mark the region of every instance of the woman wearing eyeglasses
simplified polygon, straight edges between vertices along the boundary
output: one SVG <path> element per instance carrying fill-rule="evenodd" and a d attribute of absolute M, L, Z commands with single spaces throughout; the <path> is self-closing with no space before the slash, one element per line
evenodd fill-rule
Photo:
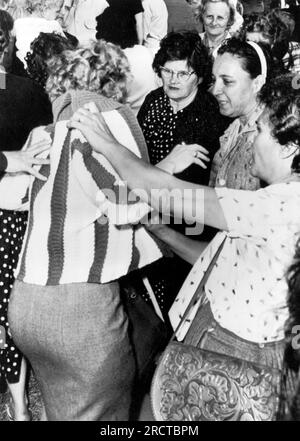
<path fill-rule="evenodd" d="M 148 94 L 138 114 L 138 119 L 146 140 L 151 164 L 155 165 L 162 161 L 173 149 L 192 148 L 196 143 L 203 147 L 198 156 L 198 165 L 193 164 L 177 176 L 187 181 L 204 185 L 208 184 L 210 172 L 210 162 L 219 146 L 219 138 L 224 131 L 229 121 L 220 115 L 216 100 L 207 90 L 211 81 L 212 61 L 198 34 L 186 31 L 168 34 L 161 42 L 160 48 L 154 59 L 153 66 L 154 70 L 162 80 L 162 87 Z M 158 262 L 149 277 L 160 305 L 166 312 L 172 296 L 165 293 L 169 291 L 175 295 L 181 285 L 189 269 L 188 265 L 176 259 L 172 260 L 176 267 L 169 265 L 170 259 L 163 263 Z M 185 232 L 185 225 L 175 225 L 181 232 Z M 168 282 L 169 277 L 172 283 Z"/>

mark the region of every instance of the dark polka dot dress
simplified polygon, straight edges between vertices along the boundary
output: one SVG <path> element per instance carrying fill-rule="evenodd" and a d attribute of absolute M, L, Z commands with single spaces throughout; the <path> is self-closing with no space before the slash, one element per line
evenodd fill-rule
<path fill-rule="evenodd" d="M 10 295 L 14 280 L 14 270 L 17 266 L 19 254 L 21 249 L 24 235 L 26 230 L 27 220 L 27 212 L 19 212 L 4 210 L 0 210 L 0 332 L 0 381 L 3 390 L 3 385 L 6 379 L 10 383 L 15 383 L 19 381 L 20 369 L 21 365 L 22 355 L 14 343 L 9 329 L 9 325 L 7 315 Z"/>

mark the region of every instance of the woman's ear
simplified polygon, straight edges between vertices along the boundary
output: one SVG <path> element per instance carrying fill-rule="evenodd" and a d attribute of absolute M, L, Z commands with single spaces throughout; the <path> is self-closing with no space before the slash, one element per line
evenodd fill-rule
<path fill-rule="evenodd" d="M 203 81 L 203 78 L 201 77 L 199 77 L 197 83 L 198 87 Z"/>
<path fill-rule="evenodd" d="M 253 80 L 254 88 L 254 92 L 257 94 L 261 89 L 265 83 L 266 81 L 266 79 L 264 75 L 260 74 Z"/>

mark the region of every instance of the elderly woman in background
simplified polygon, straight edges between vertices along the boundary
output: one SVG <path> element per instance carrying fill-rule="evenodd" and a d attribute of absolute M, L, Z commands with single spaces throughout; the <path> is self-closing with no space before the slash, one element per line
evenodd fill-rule
<path fill-rule="evenodd" d="M 159 162 L 164 160 L 170 152 L 176 153 L 177 149 L 184 148 L 189 151 L 196 145 L 203 147 L 199 153 L 197 162 L 178 175 L 187 181 L 204 185 L 208 184 L 210 171 L 210 161 L 219 147 L 219 138 L 230 121 L 220 115 L 216 101 L 208 91 L 211 80 L 212 61 L 198 34 L 191 32 L 177 32 L 168 34 L 161 42 L 161 46 L 154 59 L 153 66 L 154 70 L 162 80 L 162 86 L 148 95 L 145 100 L 138 115 L 138 119 L 146 141 L 151 163 L 155 165 Z M 154 264 L 149 275 L 155 293 L 158 297 L 160 305 L 166 312 L 169 306 L 190 268 L 176 257 L 173 261 L 169 259 Z M 184 226 L 176 225 L 175 227 L 183 231 Z"/>
<path fill-rule="evenodd" d="M 128 107 L 121 104 L 125 99 L 129 68 L 127 60 L 120 48 L 104 41 L 99 41 L 75 51 L 66 51 L 49 63 L 50 74 L 47 84 L 47 90 L 53 103 L 54 125 L 34 130 L 28 140 L 29 147 L 36 139 L 47 139 L 52 141 L 50 152 L 50 166 L 43 166 L 39 172 L 47 178 L 46 182 L 31 181 L 27 175 L 4 177 L 0 184 L 0 206 L 13 206 L 19 209 L 24 208 L 25 196 L 29 190 L 29 223 L 10 304 L 9 317 L 13 335 L 31 363 L 40 386 L 47 420 L 128 420 L 135 366 L 127 329 L 127 319 L 120 300 L 118 279 L 129 272 L 149 264 L 162 257 L 162 248 L 138 222 L 150 209 L 145 203 L 124 203 L 124 191 L 121 179 L 102 155 L 95 154 L 79 132 L 67 130 L 67 121 L 78 108 L 88 102 L 93 101 L 118 139 L 139 156 L 148 159 L 143 135 L 135 118 Z M 7 194 L 5 188 L 11 188 L 11 194 Z M 193 149 L 192 160 L 197 149 Z"/>
<path fill-rule="evenodd" d="M 221 230 L 209 245 L 196 241 L 193 246 L 190 239 L 183 236 L 183 248 L 173 234 L 159 234 L 175 249 L 183 251 L 190 262 L 196 262 L 193 270 L 184 285 L 170 312 L 171 322 L 175 329 L 192 295 L 220 244 L 225 241 L 204 289 L 207 301 L 200 307 L 196 303 L 188 316 L 180 338 L 186 334 L 185 343 L 277 369 L 282 369 L 285 343 L 284 336 L 284 324 L 288 316 L 286 270 L 291 261 L 300 230 L 300 152 L 299 145 L 300 109 L 299 92 L 292 87 L 292 76 L 276 79 L 264 89 L 261 98 L 265 108 L 258 120 L 258 133 L 254 141 L 251 172 L 256 178 L 265 182 L 267 186 L 256 191 L 233 190 L 226 188 L 212 188 L 183 182 L 144 163 L 122 146 L 117 146 L 102 117 L 88 109 L 80 109 L 73 118 L 69 126 L 81 130 L 94 149 L 107 157 L 132 189 L 144 200 L 151 198 L 152 207 L 164 213 L 170 211 L 170 202 L 167 197 L 168 191 L 181 190 L 184 207 L 172 204 L 173 213 L 192 218 L 196 207 L 205 207 L 198 212 L 205 223 Z M 152 188 L 165 189 L 164 202 L 153 192 Z M 292 375 L 288 375 L 288 392 L 294 388 Z M 106 132 L 106 143 L 99 141 Z M 255 410 L 247 417 L 256 418 Z M 190 189 L 189 196 L 185 196 L 185 189 Z M 161 232 L 167 227 L 162 226 Z"/>
<path fill-rule="evenodd" d="M 234 24 L 236 12 L 235 6 L 228 0 L 204 0 L 199 8 L 198 18 L 203 24 L 204 28 L 204 32 L 200 34 L 200 36 L 204 44 L 208 49 L 211 55 L 215 57 L 219 48 L 231 35 L 229 31 L 230 27 Z"/>
<path fill-rule="evenodd" d="M 300 42 L 290 41 L 291 33 L 289 28 L 282 18 L 280 9 L 278 9 L 272 11 L 266 16 L 254 15 L 256 14 L 251 15 L 246 18 L 241 32 L 247 40 L 257 42 L 268 43 L 271 47 L 273 56 L 283 64 L 284 68 L 295 73 L 300 72 Z"/>

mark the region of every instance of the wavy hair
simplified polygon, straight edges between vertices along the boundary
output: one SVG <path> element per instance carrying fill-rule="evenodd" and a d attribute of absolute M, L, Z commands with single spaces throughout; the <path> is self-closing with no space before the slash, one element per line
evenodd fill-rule
<path fill-rule="evenodd" d="M 127 59 L 122 50 L 117 46 L 102 40 L 92 42 L 88 45 L 73 51 L 64 51 L 60 56 L 52 58 L 48 63 L 49 77 L 46 84 L 46 88 L 51 100 L 56 98 L 71 89 L 76 90 L 87 90 L 101 94 L 109 98 L 113 98 L 120 102 L 124 102 L 126 98 L 127 88 L 127 83 L 130 76 L 129 64 Z"/>
<path fill-rule="evenodd" d="M 294 80 L 294 76 L 291 74 L 286 74 L 272 79 L 269 83 L 265 84 L 262 89 L 259 96 L 260 100 L 269 109 L 269 116 L 272 128 L 272 135 L 278 142 L 280 144 L 284 146 L 295 146 L 295 155 L 292 164 L 292 171 L 300 175 L 300 91 L 295 87 Z"/>
<path fill-rule="evenodd" d="M 206 6 L 209 3 L 224 3 L 228 6 L 229 10 L 229 17 L 227 25 L 227 29 L 228 29 L 233 25 L 235 21 L 236 9 L 233 3 L 229 0 L 203 0 L 201 4 L 198 9 L 197 17 L 200 22 L 203 23 L 203 16 L 205 12 Z"/>
<path fill-rule="evenodd" d="M 241 35 L 246 38 L 247 33 L 256 32 L 260 34 L 264 40 L 268 41 L 272 48 L 272 54 L 277 60 L 281 60 L 288 51 L 291 32 L 289 25 L 285 21 L 280 10 L 277 7 L 265 16 L 258 14 L 252 14 L 246 17 L 245 18 L 241 32 Z"/>
<path fill-rule="evenodd" d="M 63 51 L 76 49 L 76 46 L 68 39 L 57 33 L 45 33 L 41 32 L 37 38 L 30 44 L 31 52 L 28 52 L 25 58 L 27 65 L 27 72 L 30 78 L 37 82 L 45 89 L 47 79 L 49 75 L 47 63 L 52 57 L 60 55 Z"/>

